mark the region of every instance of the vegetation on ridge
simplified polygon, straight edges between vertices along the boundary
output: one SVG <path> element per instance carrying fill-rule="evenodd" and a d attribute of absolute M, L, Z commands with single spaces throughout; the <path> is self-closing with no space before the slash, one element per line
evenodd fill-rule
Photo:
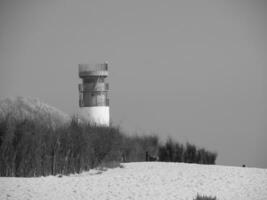
<path fill-rule="evenodd" d="M 164 145 L 159 144 L 157 136 L 127 136 L 122 133 L 119 128 L 113 127 L 96 127 L 84 124 L 80 124 L 75 118 L 69 123 L 56 129 L 45 126 L 45 122 L 25 119 L 21 121 L 16 120 L 9 116 L 0 120 L 0 176 L 44 176 L 53 174 L 61 174 L 78 173 L 84 170 L 88 170 L 104 163 L 113 162 L 128 162 L 145 161 L 147 152 L 151 155 L 155 155 L 159 154 L 159 161 L 192 162 L 210 164 L 214 164 L 216 155 L 211 160 L 207 159 L 212 153 L 202 149 L 198 149 L 193 145 L 188 145 L 184 146 L 173 142 L 171 146 L 169 141 Z M 182 152 L 177 150 L 182 148 Z M 196 157 L 201 154 L 202 156 Z"/>
<path fill-rule="evenodd" d="M 27 117 L 19 118 L 11 112 L 4 115 L 0 115 L 0 176 L 19 176 L 26 177 L 76 173 L 99 166 L 103 166 L 123 162 L 134 162 L 150 160 L 154 160 L 172 162 L 181 162 L 211 164 L 215 164 L 216 154 L 203 149 L 198 148 L 194 145 L 190 144 L 183 145 L 170 139 L 165 143 L 161 145 L 157 136 L 126 136 L 118 127 L 102 127 L 90 126 L 89 124 L 79 123 L 77 118 L 74 118 L 68 122 L 59 124 L 50 117 L 42 118 Z M 51 122 L 56 125 L 51 127 Z"/>

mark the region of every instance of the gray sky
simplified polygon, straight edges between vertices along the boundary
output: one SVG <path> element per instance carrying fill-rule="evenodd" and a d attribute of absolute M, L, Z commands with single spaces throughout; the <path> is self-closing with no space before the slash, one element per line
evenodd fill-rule
<path fill-rule="evenodd" d="M 110 81 L 111 116 L 114 124 L 118 124 L 129 133 L 141 132 L 158 134 L 165 138 L 169 135 L 182 142 L 188 141 L 219 153 L 218 164 L 229 165 L 246 165 L 256 167 L 267 167 L 267 90 L 266 71 L 267 63 L 267 1 L 198 1 L 136 0 L 132 1 L 70 0 L 0 0 L 0 97 L 25 96 L 36 97 L 70 114 L 74 113 L 78 108 L 78 64 L 108 61 L 110 72 L 109 83 Z"/>

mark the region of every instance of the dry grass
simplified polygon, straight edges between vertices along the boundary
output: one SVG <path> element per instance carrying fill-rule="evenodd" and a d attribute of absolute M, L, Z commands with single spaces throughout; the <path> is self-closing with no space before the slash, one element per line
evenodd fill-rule
<path fill-rule="evenodd" d="M 216 197 L 209 196 L 197 194 L 197 197 L 192 200 L 216 200 Z"/>

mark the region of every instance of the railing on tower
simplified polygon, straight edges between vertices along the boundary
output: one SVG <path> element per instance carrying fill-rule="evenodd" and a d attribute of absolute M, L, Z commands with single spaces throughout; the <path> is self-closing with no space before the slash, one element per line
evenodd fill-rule
<path fill-rule="evenodd" d="M 84 99 L 79 99 L 79 106 L 82 107 L 86 107 L 101 106 L 109 106 L 109 102 L 110 102 L 108 98 L 107 97 L 103 99 L 94 98 L 96 99 L 93 101 L 84 101 Z"/>
<path fill-rule="evenodd" d="M 109 89 L 109 85 L 110 84 L 106 83 L 102 82 L 104 83 L 99 83 L 95 84 L 97 83 L 85 84 L 79 84 L 79 91 L 82 92 L 98 91 L 108 91 Z"/>

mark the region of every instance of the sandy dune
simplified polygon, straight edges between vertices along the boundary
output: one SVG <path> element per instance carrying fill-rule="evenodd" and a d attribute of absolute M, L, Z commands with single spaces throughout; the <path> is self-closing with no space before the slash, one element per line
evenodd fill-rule
<path fill-rule="evenodd" d="M 110 169 L 106 171 L 91 170 L 78 175 L 64 176 L 61 178 L 52 176 L 35 178 L 10 178 L 0 177 L 0 199 L 32 199 L 51 200 L 55 199 L 59 200 L 78 199 L 151 199 L 169 199 L 182 200 L 186 199 L 191 200 L 195 197 L 197 193 L 202 194 L 216 196 L 220 200 L 267 200 L 267 169 L 233 167 L 200 165 L 193 164 L 175 163 L 148 162 L 146 163 L 131 163 L 123 164 L 123 168 Z"/>

